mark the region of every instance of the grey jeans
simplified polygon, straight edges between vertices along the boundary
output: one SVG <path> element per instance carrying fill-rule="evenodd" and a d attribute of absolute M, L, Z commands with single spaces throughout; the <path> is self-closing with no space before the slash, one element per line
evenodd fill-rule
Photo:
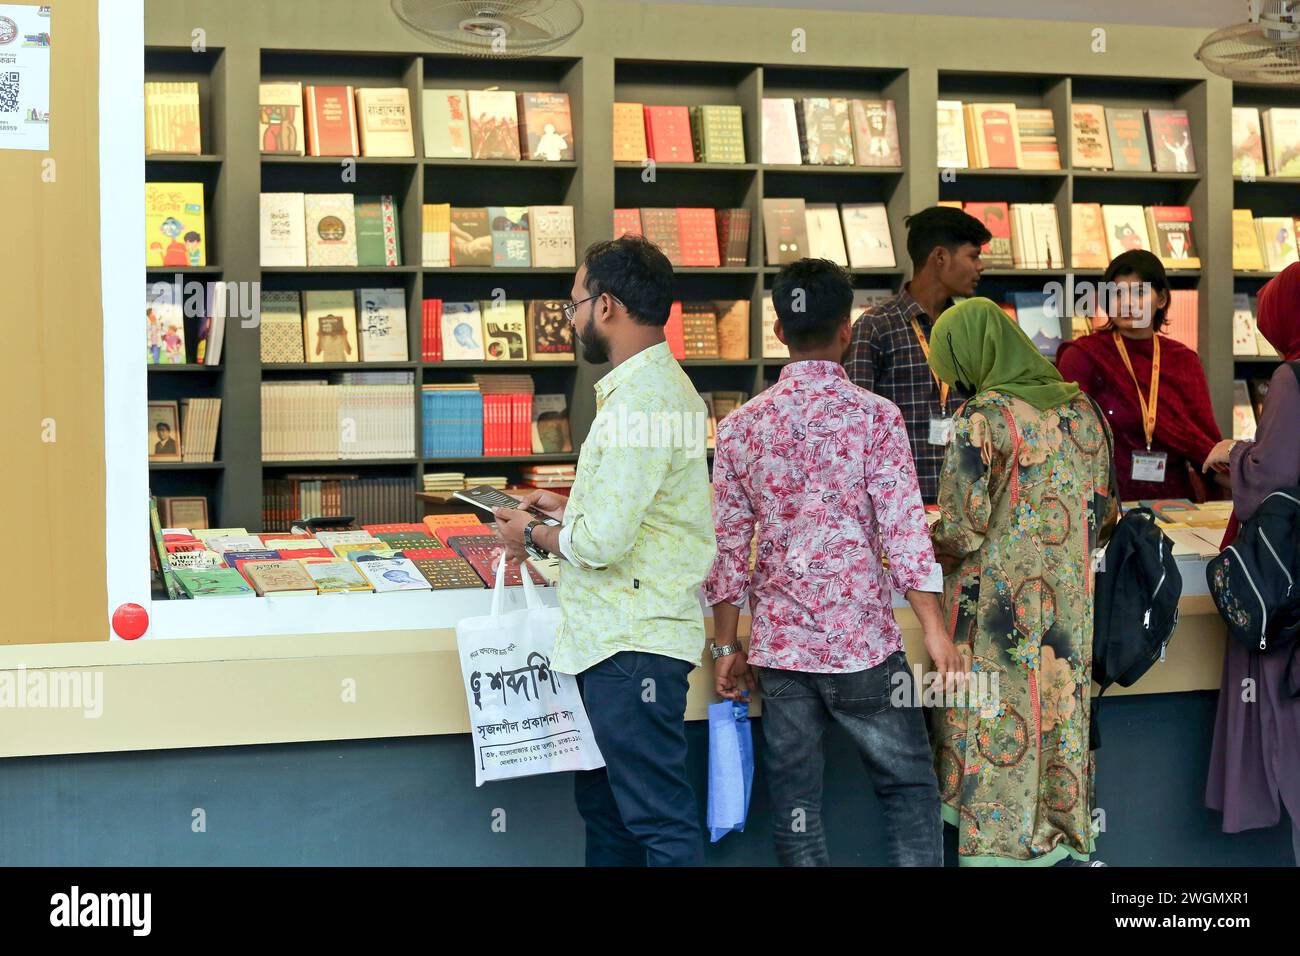
<path fill-rule="evenodd" d="M 898 651 L 874 667 L 854 673 L 822 674 L 764 668 L 757 668 L 763 699 L 764 770 L 772 804 L 774 841 L 779 861 L 786 866 L 830 865 L 822 822 L 822 804 L 824 761 L 823 735 L 833 721 L 846 729 L 862 759 L 884 811 L 890 866 L 943 866 L 943 850 L 939 792 L 923 710 L 913 704 L 912 678 L 904 652 Z M 891 692 L 896 690 L 906 706 L 891 706 Z"/>

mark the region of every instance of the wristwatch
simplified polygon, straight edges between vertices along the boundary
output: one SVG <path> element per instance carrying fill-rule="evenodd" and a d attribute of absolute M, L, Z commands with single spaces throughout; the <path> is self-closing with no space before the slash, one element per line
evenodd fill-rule
<path fill-rule="evenodd" d="M 715 661 L 722 657 L 741 652 L 743 648 L 737 640 L 735 643 L 724 645 L 710 644 L 711 658 Z"/>
<path fill-rule="evenodd" d="M 533 542 L 533 530 L 535 527 L 544 526 L 544 522 L 538 520 L 534 520 L 524 527 L 523 540 L 525 551 L 533 558 L 537 560 L 543 560 L 551 557 L 551 553 Z"/>

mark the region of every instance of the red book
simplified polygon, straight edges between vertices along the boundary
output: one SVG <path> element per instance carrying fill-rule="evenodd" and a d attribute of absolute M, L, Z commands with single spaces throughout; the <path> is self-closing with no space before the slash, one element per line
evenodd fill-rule
<path fill-rule="evenodd" d="M 665 337 L 674 357 L 680 361 L 685 358 L 684 331 L 682 316 L 682 302 L 674 301 L 670 308 L 670 313 L 665 328 Z"/>
<path fill-rule="evenodd" d="M 429 547 L 427 548 L 410 548 L 402 549 L 402 553 L 410 560 L 445 560 L 459 557 L 454 550 L 449 548 Z"/>
<path fill-rule="evenodd" d="M 313 156 L 360 156 L 354 101 L 354 90 L 352 86 L 326 86 L 308 85 L 304 87 L 306 123 L 307 154 Z"/>
<path fill-rule="evenodd" d="M 638 236 L 643 235 L 640 211 L 635 208 L 614 209 L 613 224 L 613 238 L 619 238 L 625 235 L 631 235 Z"/>
<path fill-rule="evenodd" d="M 979 220 L 990 231 L 992 239 L 981 248 L 982 256 L 992 268 L 1011 268 L 1015 265 L 1012 250 L 1011 226 L 1008 202 L 967 202 L 963 208 L 966 213 Z"/>
<path fill-rule="evenodd" d="M 433 529 L 436 537 L 443 545 L 449 547 L 451 538 L 469 536 L 478 537 L 491 535 L 491 529 L 487 529 L 482 523 L 475 525 L 465 525 L 440 527 Z"/>
<path fill-rule="evenodd" d="M 524 455 L 531 454 L 532 450 L 531 424 L 533 411 L 534 396 L 526 393 L 523 397 L 523 409 L 520 424 L 520 454 Z"/>
<path fill-rule="evenodd" d="M 992 168 L 1017 168 L 1018 164 L 1015 146 L 1014 121 L 1009 113 L 1001 109 L 983 108 L 980 112 L 979 119 L 983 127 L 988 166 Z"/>
<path fill-rule="evenodd" d="M 456 552 L 468 562 L 489 587 L 495 586 L 495 565 L 504 548 L 500 540 L 494 536 L 481 536 L 454 536 L 452 546 Z M 505 586 L 522 586 L 519 567 L 507 566 L 505 576 Z M 545 585 L 545 580 L 529 565 L 530 576 L 535 584 Z"/>
<path fill-rule="evenodd" d="M 363 525 L 362 529 L 374 535 L 382 533 L 430 535 L 427 528 L 423 523 L 391 523 L 389 524 L 375 524 Z"/>
<path fill-rule="evenodd" d="M 676 212 L 681 253 L 682 266 L 718 267 L 720 263 L 715 212 L 713 208 L 678 208 Z"/>
<path fill-rule="evenodd" d="M 433 299 L 431 303 L 431 340 L 432 344 L 431 361 L 443 361 L 443 352 L 441 326 L 441 320 L 443 299 Z"/>
<path fill-rule="evenodd" d="M 647 105 L 644 109 L 646 128 L 646 138 L 649 157 L 659 163 L 689 163 L 695 161 L 688 107 L 684 106 L 654 106 Z"/>
<path fill-rule="evenodd" d="M 283 560 L 295 560 L 301 558 L 312 558 L 316 557 L 327 558 L 336 558 L 337 556 L 329 549 L 323 547 L 317 548 L 285 551 L 283 555 Z"/>

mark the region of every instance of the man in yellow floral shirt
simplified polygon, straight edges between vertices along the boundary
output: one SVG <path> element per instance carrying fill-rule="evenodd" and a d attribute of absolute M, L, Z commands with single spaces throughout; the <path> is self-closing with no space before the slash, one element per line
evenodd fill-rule
<path fill-rule="evenodd" d="M 547 527 L 522 510 L 498 510 L 498 529 L 514 560 L 545 551 L 563 556 L 558 587 L 562 617 L 552 665 L 558 672 L 576 674 L 605 768 L 576 774 L 576 800 L 587 827 L 587 865 L 692 865 L 701 862 L 702 842 L 697 803 L 687 777 L 684 718 L 689 672 L 700 663 L 705 639 L 699 591 L 716 553 L 705 448 L 707 417 L 705 405 L 670 352 L 663 333 L 674 293 L 673 268 L 657 247 L 636 236 L 591 245 L 576 276 L 567 312 L 588 362 L 615 366 L 595 384 L 597 414 L 578 461 L 576 480 L 569 499 L 538 490 L 524 501 L 563 519 L 562 528 Z"/>

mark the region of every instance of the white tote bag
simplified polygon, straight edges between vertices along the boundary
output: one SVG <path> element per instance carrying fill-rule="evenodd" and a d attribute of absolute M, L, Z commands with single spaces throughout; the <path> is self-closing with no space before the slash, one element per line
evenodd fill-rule
<path fill-rule="evenodd" d="M 527 607 L 501 614 L 505 588 L 505 559 L 498 560 L 490 615 L 463 619 L 457 625 L 457 643 L 466 691 L 475 763 L 476 787 L 488 782 L 553 772 L 595 769 L 604 766 L 573 676 L 556 673 L 550 666 L 561 610 L 543 605 L 527 572 L 521 575 Z"/>

